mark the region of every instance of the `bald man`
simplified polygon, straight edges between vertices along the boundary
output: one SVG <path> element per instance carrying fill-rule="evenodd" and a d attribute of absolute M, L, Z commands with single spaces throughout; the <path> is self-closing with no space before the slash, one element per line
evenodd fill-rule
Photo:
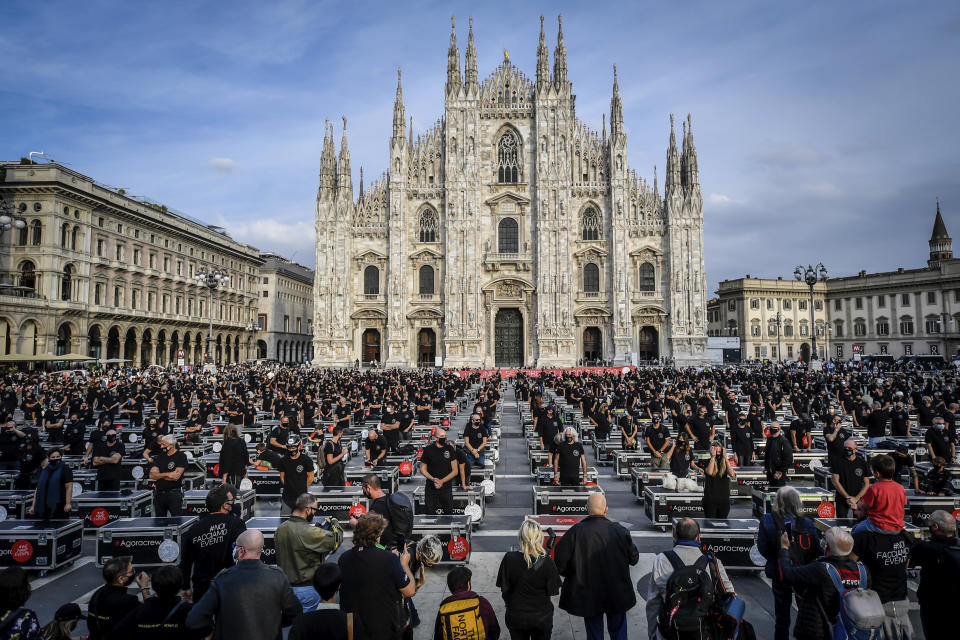
<path fill-rule="evenodd" d="M 213 640 L 260 640 L 280 637 L 282 627 L 289 626 L 302 611 L 302 606 L 283 572 L 262 563 L 260 559 L 264 543 L 263 533 L 255 529 L 248 529 L 237 538 L 235 553 L 237 565 L 223 571 L 215 578 L 206 594 L 193 606 L 186 619 L 187 628 L 205 635 L 213 631 Z"/>
<path fill-rule="evenodd" d="M 856 440 L 848 439 L 843 444 L 843 455 L 832 460 L 834 465 L 831 469 L 835 493 L 837 518 L 847 518 L 850 509 L 856 509 L 860 500 L 866 492 L 870 485 L 871 470 L 864 456 L 859 455 Z"/>
<path fill-rule="evenodd" d="M 573 615 L 583 617 L 588 640 L 602 640 L 604 615 L 611 638 L 626 638 L 626 612 L 637 603 L 629 568 L 638 562 L 639 554 L 629 532 L 622 525 L 607 518 L 607 504 L 603 493 L 593 493 L 587 501 L 588 516 L 572 527 L 560 540 L 554 552 L 555 561 L 561 575 L 565 578 L 560 595 L 560 608 Z"/>
<path fill-rule="evenodd" d="M 445 430 L 438 428 L 434 431 L 432 444 L 424 448 L 420 461 L 420 470 L 425 479 L 425 507 L 428 514 L 435 514 L 452 515 L 453 505 L 452 489 L 459 470 L 455 448 L 447 442 L 447 434 Z"/>

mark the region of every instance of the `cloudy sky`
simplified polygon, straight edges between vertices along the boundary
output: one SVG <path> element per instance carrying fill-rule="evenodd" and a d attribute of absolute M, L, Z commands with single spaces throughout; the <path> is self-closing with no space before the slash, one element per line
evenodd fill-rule
<path fill-rule="evenodd" d="M 609 105 L 613 62 L 618 64 L 631 163 L 645 178 L 664 165 L 669 113 L 692 114 L 705 201 L 707 273 L 711 290 L 719 280 L 745 275 L 790 276 L 796 263 L 823 261 L 834 275 L 923 265 L 938 195 L 949 231 L 960 239 L 960 81 L 960 2 L 668 2 L 576 3 L 360 2 L 171 0 L 160 3 L 101 0 L 0 3 L 0 132 L 0 157 L 11 160 L 38 150 L 102 182 L 140 194 L 226 229 L 239 239 L 313 265 L 312 224 L 324 120 L 347 116 L 355 183 L 361 164 L 369 180 L 385 170 L 397 65 L 403 67 L 405 102 L 416 131 L 429 127 L 441 114 L 451 13 L 456 14 L 461 51 L 465 48 L 468 15 L 473 15 L 481 78 L 492 71 L 508 48 L 512 60 L 533 77 L 540 13 L 546 13 L 551 54 L 556 41 L 556 13 L 563 12 L 569 71 L 580 117 L 598 128 Z"/>

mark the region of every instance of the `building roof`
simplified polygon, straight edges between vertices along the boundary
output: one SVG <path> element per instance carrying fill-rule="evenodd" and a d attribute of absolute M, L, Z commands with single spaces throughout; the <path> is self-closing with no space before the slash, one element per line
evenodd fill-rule
<path fill-rule="evenodd" d="M 950 239 L 943 220 L 940 210 L 939 199 L 937 202 L 937 208 L 935 220 L 931 237 L 931 241 L 942 239 Z"/>

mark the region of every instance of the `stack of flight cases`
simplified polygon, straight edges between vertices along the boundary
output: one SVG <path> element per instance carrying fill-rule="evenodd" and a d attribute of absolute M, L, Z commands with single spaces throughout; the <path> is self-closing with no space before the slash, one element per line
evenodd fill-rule
<path fill-rule="evenodd" d="M 247 521 L 246 525 L 248 529 L 257 529 L 263 534 L 264 540 L 264 544 L 261 556 L 262 562 L 269 565 L 277 565 L 275 542 L 275 534 L 280 525 L 289 518 L 285 516 L 274 516 L 272 517 L 254 517 Z M 315 518 L 312 524 L 317 527 L 325 528 L 330 518 Z M 340 521 L 341 527 L 345 527 L 346 522 Z"/>
<path fill-rule="evenodd" d="M 0 567 L 19 566 L 27 570 L 34 569 L 43 571 L 55 569 L 74 560 L 81 553 L 82 545 L 83 523 L 78 520 L 51 520 L 47 521 L 35 520 L 9 520 L 0 522 Z"/>
<path fill-rule="evenodd" d="M 188 515 L 202 516 L 208 513 L 206 502 L 206 498 L 210 490 L 190 490 L 184 492 L 183 502 L 184 508 Z M 238 489 L 238 495 L 235 496 L 236 503 L 240 505 L 241 512 L 240 516 L 242 520 L 247 521 L 256 515 L 256 493 L 252 490 L 243 491 Z"/>
<path fill-rule="evenodd" d="M 814 518 L 833 518 L 836 514 L 835 493 L 819 487 L 795 487 L 800 495 L 801 503 L 801 511 L 799 515 Z M 752 500 L 752 513 L 754 517 L 761 518 L 765 513 L 769 513 L 776 494 L 777 488 L 763 489 L 753 489 Z"/>
<path fill-rule="evenodd" d="M 731 499 L 752 500 L 752 490 L 759 488 L 765 488 L 767 484 L 767 478 L 763 467 L 757 466 L 747 466 L 743 467 L 735 467 L 734 470 L 736 474 L 736 484 L 731 484 Z"/>
<path fill-rule="evenodd" d="M 753 571 L 760 571 L 764 567 L 755 565 L 750 558 L 750 551 L 754 543 L 759 527 L 759 519 L 716 519 L 694 518 L 700 529 L 700 537 L 701 547 L 703 551 L 712 553 L 723 565 L 728 570 Z M 674 522 L 680 519 L 675 517 Z"/>
<path fill-rule="evenodd" d="M 73 513 L 77 514 L 83 519 L 84 529 L 96 529 L 122 518 L 136 518 L 148 516 L 152 513 L 153 492 L 145 490 L 133 490 L 126 489 L 119 491 L 101 491 L 85 492 L 72 499 Z"/>
<path fill-rule="evenodd" d="M 99 528 L 97 532 L 97 542 L 96 563 L 101 566 L 113 557 L 128 555 L 133 556 L 133 564 L 137 567 L 155 567 L 178 563 L 181 555 L 182 540 L 189 527 L 199 519 L 195 516 L 158 518 L 148 517 L 121 518 Z"/>
<path fill-rule="evenodd" d="M 587 515 L 587 502 L 592 493 L 604 493 L 601 487 L 597 485 L 589 486 L 533 486 L 533 515 Z"/>
<path fill-rule="evenodd" d="M 485 513 L 485 500 L 483 487 L 471 487 L 467 490 L 455 485 L 452 489 L 452 498 L 453 506 L 451 515 L 460 516 L 469 516 L 471 524 L 475 527 L 482 523 Z M 414 514 L 420 516 L 434 516 L 442 514 L 427 512 L 425 500 L 425 486 L 421 485 L 414 490 L 413 497 Z"/>
<path fill-rule="evenodd" d="M 410 537 L 411 541 L 417 542 L 424 537 L 434 535 L 440 539 L 442 550 L 442 557 L 438 564 L 451 565 L 460 565 L 469 563 L 472 552 L 472 535 L 473 523 L 469 516 L 457 515 L 452 516 L 436 515 L 419 515 L 414 517 L 413 531 Z"/>
<path fill-rule="evenodd" d="M 648 486 L 643 489 L 644 501 L 644 511 L 651 523 L 664 531 L 671 526 L 672 520 L 679 517 L 702 518 L 704 514 L 703 505 L 703 487 L 698 487 L 697 491 L 687 492 L 681 492 L 668 489 L 662 486 Z"/>

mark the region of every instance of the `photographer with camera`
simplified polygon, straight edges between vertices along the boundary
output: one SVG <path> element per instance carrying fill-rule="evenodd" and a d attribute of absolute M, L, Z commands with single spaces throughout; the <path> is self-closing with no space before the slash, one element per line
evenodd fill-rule
<path fill-rule="evenodd" d="M 313 518 L 318 508 L 316 497 L 308 493 L 304 493 L 297 497 L 291 516 L 277 528 L 274 540 L 278 565 L 288 578 L 295 594 L 302 604 L 304 612 L 314 610 L 322 599 L 313 586 L 313 574 L 316 566 L 324 561 L 327 556 L 338 548 L 342 540 L 342 530 L 334 518 L 331 522 L 331 531 L 312 525 Z"/>

